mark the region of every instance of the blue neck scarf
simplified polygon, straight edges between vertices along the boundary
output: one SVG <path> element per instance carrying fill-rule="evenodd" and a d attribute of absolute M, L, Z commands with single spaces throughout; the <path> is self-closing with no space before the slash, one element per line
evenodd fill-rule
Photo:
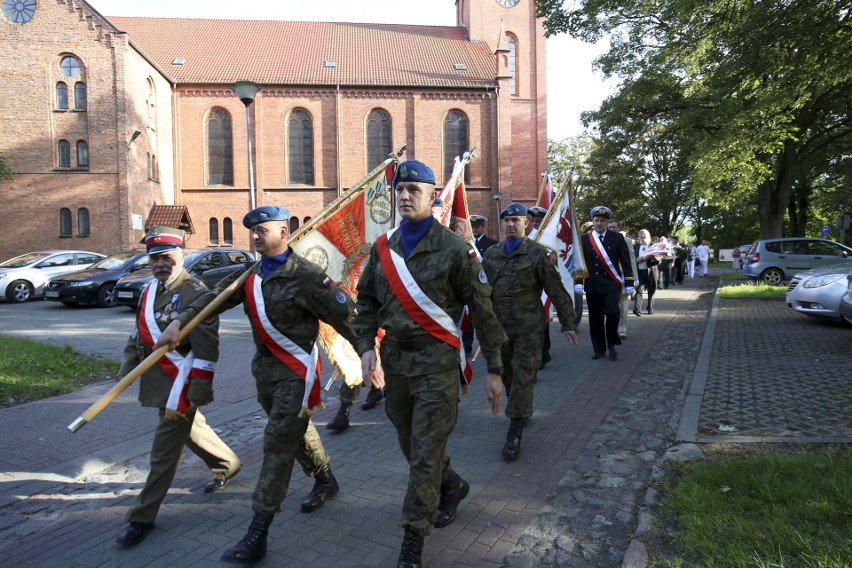
<path fill-rule="evenodd" d="M 428 232 L 431 227 L 434 218 L 431 215 L 423 219 L 411 222 L 404 220 L 400 224 L 399 229 L 402 241 L 403 247 L 407 257 Z"/>
<path fill-rule="evenodd" d="M 518 248 L 523 241 L 524 241 L 525 237 L 521 237 L 515 240 L 506 239 L 506 244 L 507 252 L 509 256 Z"/>
<path fill-rule="evenodd" d="M 263 272 L 264 278 L 268 278 L 272 273 L 285 264 L 293 250 L 289 246 L 286 252 L 276 256 L 271 257 L 261 256 L 261 267 Z"/>

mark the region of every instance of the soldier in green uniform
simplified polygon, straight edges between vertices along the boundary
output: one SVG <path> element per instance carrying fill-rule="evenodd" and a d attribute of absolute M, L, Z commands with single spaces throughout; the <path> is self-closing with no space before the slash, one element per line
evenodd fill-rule
<path fill-rule="evenodd" d="M 505 366 L 502 378 L 507 396 L 506 414 L 511 422 L 502 455 L 509 460 L 518 458 L 523 429 L 533 412 L 533 398 L 536 373 L 541 364 L 544 328 L 547 324 L 541 300 L 542 288 L 547 293 L 556 309 L 563 333 L 577 346 L 573 304 L 552 261 L 548 257 L 548 248 L 524 236 L 528 222 L 526 205 L 511 202 L 499 215 L 506 239 L 487 251 L 483 260 L 483 266 L 492 287 L 492 303 L 494 311 L 509 339 L 502 349 L 502 360 Z"/>
<path fill-rule="evenodd" d="M 264 459 L 252 499 L 253 519 L 244 538 L 224 553 L 222 561 L 251 565 L 265 557 L 268 529 L 286 494 L 294 463 L 298 461 L 305 473 L 316 478 L 313 490 L 301 503 L 301 512 L 311 512 L 322 506 L 325 500 L 339 491 L 339 486 L 331 471 L 330 459 L 310 418 L 312 409 L 321 404 L 319 379 L 316 370 L 317 359 L 316 342 L 321 318 L 355 346 L 355 337 L 350 324 L 354 304 L 347 294 L 313 263 L 296 255 L 288 245 L 290 211 L 276 206 L 261 206 L 246 214 L 242 223 L 249 229 L 254 248 L 263 258 L 252 267 L 248 281 L 223 303 L 217 311 L 222 312 L 242 303 L 250 321 L 257 350 L 252 362 L 259 403 L 269 417 L 264 436 Z M 171 345 L 180 326 L 210 302 L 198 301 L 189 306 L 170 328 L 161 343 Z M 237 272 L 217 284 L 217 292 L 227 287 L 241 275 Z"/>
<path fill-rule="evenodd" d="M 400 524 L 406 530 L 397 567 L 412 568 L 420 566 L 424 538 L 434 527 L 444 527 L 454 519 L 458 504 L 469 493 L 469 485 L 451 468 L 445 445 L 457 421 L 460 365 L 465 358 L 457 326 L 465 304 L 469 306 L 484 355 L 489 363 L 486 389 L 494 414 L 498 413 L 502 394 L 500 349 L 506 338 L 491 309 L 489 283 L 470 244 L 433 219 L 430 209 L 436 194 L 434 172 L 421 162 L 410 160 L 399 165 L 394 183 L 398 213 L 403 220 L 399 227 L 377 239 L 358 284 L 357 314 L 354 321 L 365 384 L 381 383 L 382 378 L 374 374 L 377 359 L 374 344 L 378 329 L 383 328 L 387 332 L 381 343 L 381 365 L 384 375 L 386 414 L 397 430 L 399 445 L 409 464 L 409 481 Z"/>
<path fill-rule="evenodd" d="M 143 489 L 126 515 L 130 525 L 117 539 L 118 544 L 126 548 L 142 542 L 153 528 L 156 515 L 172 481 L 185 445 L 201 458 L 213 472 L 214 479 L 204 490 L 209 492 L 222 488 L 241 467 L 240 460 L 207 424 L 198 406 L 213 401 L 212 382 L 215 364 L 218 359 L 218 317 L 204 321 L 182 340 L 175 351 L 162 359 L 141 376 L 139 400 L 143 406 L 159 408 L 160 415 L 151 450 L 150 471 Z M 184 230 L 155 226 L 146 234 L 145 241 L 155 279 L 143 293 L 137 316 L 137 326 L 124 349 L 124 360 L 116 380 L 120 380 L 150 354 L 158 336 L 179 314 L 181 307 L 198 298 L 209 298 L 213 294 L 199 281 L 190 276 L 183 268 L 183 254 Z"/>

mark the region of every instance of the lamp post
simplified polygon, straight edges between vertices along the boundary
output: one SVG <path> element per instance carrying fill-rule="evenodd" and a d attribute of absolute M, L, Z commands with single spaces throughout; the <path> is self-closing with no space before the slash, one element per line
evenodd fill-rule
<path fill-rule="evenodd" d="M 502 229 L 500 219 L 500 201 L 503 195 L 499 192 L 495 192 L 493 195 L 496 205 L 497 216 L 498 222 L 497 226 L 498 228 L 498 241 L 502 239 Z"/>
<path fill-rule="evenodd" d="M 250 191 L 249 198 L 249 210 L 253 210 L 256 206 L 255 199 L 255 191 L 252 148 L 251 121 L 249 107 L 253 102 L 257 93 L 261 89 L 259 84 L 249 81 L 240 81 L 233 83 L 232 87 L 237 97 L 242 101 L 245 106 L 246 112 L 247 136 L 248 162 L 248 171 Z"/>

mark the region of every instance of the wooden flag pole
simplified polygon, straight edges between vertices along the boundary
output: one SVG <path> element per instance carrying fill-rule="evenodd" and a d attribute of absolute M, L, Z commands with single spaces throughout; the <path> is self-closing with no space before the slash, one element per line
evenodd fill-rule
<path fill-rule="evenodd" d="M 96 401 L 80 416 L 67 427 L 71 432 L 75 433 L 98 414 L 143 374 L 155 364 L 168 350 L 168 346 L 162 346 L 154 351 Z M 242 287 L 252 272 L 251 266 L 236 280 L 217 296 L 189 322 L 181 328 L 179 338 L 182 339 L 200 323 L 210 317 L 215 311 L 226 300 L 238 289 Z"/>

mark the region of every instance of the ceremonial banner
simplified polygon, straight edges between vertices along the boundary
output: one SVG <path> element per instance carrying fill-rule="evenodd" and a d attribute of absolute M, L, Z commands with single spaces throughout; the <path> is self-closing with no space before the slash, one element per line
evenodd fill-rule
<path fill-rule="evenodd" d="M 293 235 L 289 243 L 295 252 L 319 266 L 354 299 L 358 297 L 356 287 L 375 240 L 392 228 L 394 219 L 391 182 L 404 148 L 375 168 L 364 178 L 324 209 Z M 338 369 L 349 386 L 362 383 L 360 358 L 349 342 L 344 339 L 329 325 L 320 321 L 320 344 L 330 360 Z"/>
<path fill-rule="evenodd" d="M 545 171 L 542 175 L 542 181 L 536 205 L 545 209 L 549 209 L 554 200 L 553 185 L 552 175 Z"/>
<path fill-rule="evenodd" d="M 464 183 L 464 169 L 471 158 L 475 157 L 475 147 L 460 157 L 454 158 L 453 170 L 448 180 L 444 186 L 438 193 L 437 197 L 441 199 L 444 204 L 438 219 L 441 223 L 469 242 L 473 242 L 473 235 L 469 217 L 469 211 Z"/>
<path fill-rule="evenodd" d="M 570 172 L 566 182 L 555 197 L 534 239 L 557 253 L 557 267 L 565 287 L 569 292 L 573 290 L 575 277 L 584 278 L 588 275 L 576 221 L 571 175 Z"/>

